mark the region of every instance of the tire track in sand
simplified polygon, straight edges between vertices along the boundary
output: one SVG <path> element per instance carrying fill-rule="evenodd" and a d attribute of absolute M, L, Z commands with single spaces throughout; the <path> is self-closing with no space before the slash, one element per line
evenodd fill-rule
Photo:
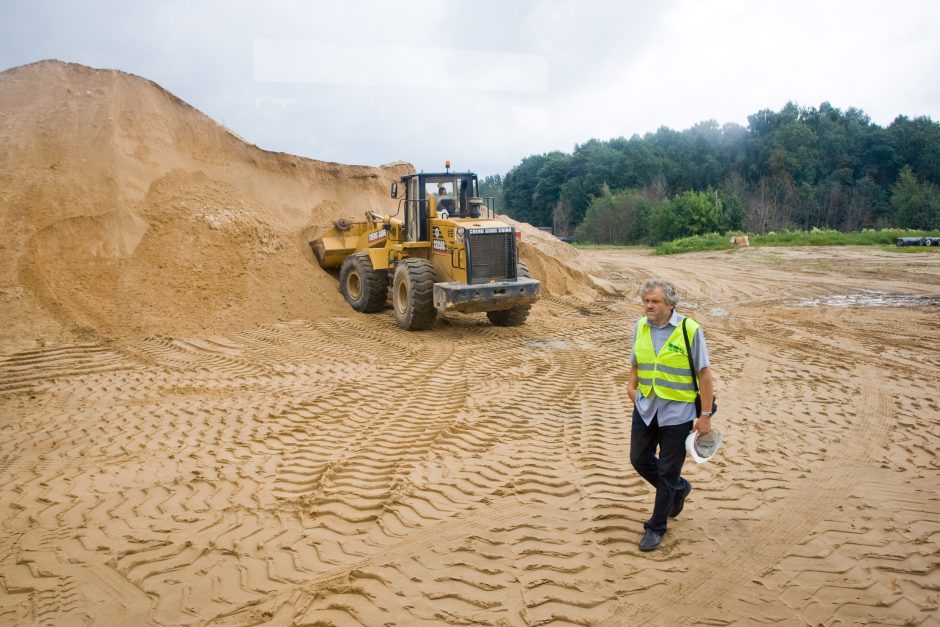
<path fill-rule="evenodd" d="M 716 303 L 732 313 L 723 316 L 699 306 L 717 362 L 728 454 L 696 471 L 689 515 L 678 518 L 661 552 L 642 556 L 635 547 L 652 495 L 631 470 L 625 396 L 627 340 L 638 309 L 634 298 L 583 306 L 563 298 L 545 300 L 524 328 L 500 329 L 467 315 L 441 320 L 429 333 L 403 334 L 386 313 L 272 324 L 222 338 L 151 338 L 105 347 L 125 357 L 125 369 L 54 377 L 55 364 L 34 363 L 40 384 L 27 393 L 0 394 L 4 447 L 0 461 L 2 546 L 0 623 L 33 624 L 56 617 L 66 622 L 131 615 L 135 624 L 593 624 L 622 617 L 621 623 L 766 620 L 916 622 L 931 616 L 938 518 L 929 478 L 937 466 L 932 445 L 940 435 L 932 391 L 937 372 L 924 354 L 904 361 L 896 347 L 888 351 L 890 369 L 876 371 L 878 338 L 890 342 L 875 312 L 865 316 L 867 327 L 843 329 L 837 315 L 781 312 L 777 323 L 766 312 Z M 815 338 L 842 333 L 849 347 L 844 371 L 813 354 Z M 896 429 L 872 420 L 893 410 L 886 392 L 905 385 Z M 660 596 L 687 599 L 687 591 L 713 596 L 708 604 L 661 609 Z M 840 480 L 853 489 L 842 510 L 823 500 Z M 886 462 L 878 443 L 890 435 L 889 473 L 875 467 Z M 728 286 L 698 300 L 738 294 Z M 940 327 L 927 324 L 922 334 L 932 343 Z M 861 590 L 884 607 L 859 604 Z M 39 595 L 63 592 L 59 605 Z M 868 508 L 867 491 L 884 506 Z M 917 378 L 906 367 L 925 366 Z M 760 434 L 763 450 L 749 446 Z M 765 565 L 783 556 L 778 570 Z"/>
<path fill-rule="evenodd" d="M 318 528 L 317 553 L 321 559 L 348 564 L 332 571 L 323 589 L 284 592 L 284 606 L 270 605 L 243 610 L 300 622 L 336 615 L 338 621 L 370 623 L 370 617 L 377 617 L 381 597 L 393 600 L 403 594 L 421 610 L 416 614 L 433 621 L 468 616 L 484 607 L 496 613 L 503 604 L 498 591 L 508 586 L 518 589 L 522 599 L 516 612 L 545 616 L 576 616 L 587 607 L 598 607 L 608 599 L 580 590 L 574 573 L 566 574 L 565 560 L 586 555 L 580 538 L 563 547 L 552 536 L 563 536 L 572 525 L 591 532 L 577 506 L 570 520 L 494 526 L 503 503 L 523 502 L 517 511 L 551 505 L 552 511 L 573 506 L 579 499 L 580 486 L 565 478 L 574 475 L 566 462 L 579 441 L 570 442 L 572 426 L 584 420 L 579 416 L 586 400 L 580 384 L 592 359 L 581 359 L 588 353 L 573 350 L 574 359 L 558 359 L 556 351 L 536 349 L 520 364 L 518 345 L 532 340 L 517 337 L 494 347 L 477 341 L 466 342 L 466 360 L 455 362 L 463 380 L 481 381 L 490 370 L 503 375 L 474 388 L 448 419 L 449 425 L 439 432 L 396 494 L 386 486 L 368 495 L 376 499 L 384 491 L 388 496 L 378 519 L 349 520 L 329 510 L 335 521 L 321 514 L 317 499 L 312 499 L 309 522 Z M 461 521 L 465 516 L 477 517 L 473 532 L 444 538 L 417 554 L 398 559 L 400 546 L 408 546 L 409 538 L 428 538 L 449 521 Z M 432 413 L 450 413 L 449 405 L 426 406 L 416 402 L 398 419 L 427 421 Z M 447 365 L 420 376 L 419 386 L 434 388 L 449 381 Z M 346 505 L 364 502 L 347 483 L 342 496 Z M 292 549 L 302 555 L 312 555 L 312 548 L 301 542 Z M 531 442 L 523 456 L 519 457 L 518 441 Z M 442 595 L 440 586 L 448 581 L 454 589 Z M 450 564 L 448 556 L 457 551 L 460 564 Z M 308 448 L 311 459 L 323 453 Z M 373 557 L 349 562 L 358 555 Z M 568 577 L 570 582 L 552 580 Z"/>

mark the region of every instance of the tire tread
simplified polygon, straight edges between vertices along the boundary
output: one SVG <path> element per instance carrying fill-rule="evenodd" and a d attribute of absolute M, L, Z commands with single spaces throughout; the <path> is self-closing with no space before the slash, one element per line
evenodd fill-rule
<path fill-rule="evenodd" d="M 496 326 L 510 327 L 517 326 L 522 326 L 526 321 L 531 309 L 531 304 L 517 306 L 510 309 L 489 311 L 486 314 L 491 323 Z M 531 276 L 525 262 L 517 261 L 517 277 L 524 278 L 528 278 Z"/>
<path fill-rule="evenodd" d="M 430 262 L 426 259 L 414 257 L 402 260 L 396 270 L 396 280 L 393 288 L 395 298 L 397 298 L 398 272 L 407 273 L 407 277 L 402 280 L 409 280 L 409 287 L 410 301 L 408 311 L 404 314 L 400 314 L 397 304 L 395 308 L 395 316 L 400 327 L 407 330 L 424 330 L 430 328 L 437 316 L 437 311 L 434 307 L 433 300 L 433 290 L 436 274 Z"/>
<path fill-rule="evenodd" d="M 388 297 L 388 270 L 374 270 L 368 253 L 362 252 L 351 255 L 344 260 L 340 274 L 340 291 L 348 303 L 357 311 L 365 313 L 372 313 L 381 311 L 384 307 Z M 357 300 L 352 298 L 348 293 L 346 286 L 347 275 L 351 272 L 358 272 L 363 290 L 363 296 Z"/>

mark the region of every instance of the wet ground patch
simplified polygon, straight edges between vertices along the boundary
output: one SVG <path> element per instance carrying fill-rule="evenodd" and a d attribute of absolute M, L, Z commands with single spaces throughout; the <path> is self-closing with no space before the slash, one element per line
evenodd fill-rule
<path fill-rule="evenodd" d="M 820 306 L 856 308 L 867 307 L 894 307 L 935 306 L 940 305 L 940 295 L 926 295 L 893 293 L 870 291 L 862 291 L 849 294 L 839 295 L 832 295 L 802 299 L 789 303 L 790 306 L 803 307 L 816 307 Z"/>

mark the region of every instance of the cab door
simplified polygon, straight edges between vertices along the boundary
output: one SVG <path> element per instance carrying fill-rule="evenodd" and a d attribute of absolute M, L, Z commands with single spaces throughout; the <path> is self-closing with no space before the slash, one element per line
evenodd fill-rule
<path fill-rule="evenodd" d="M 419 206 L 425 202 L 423 198 L 423 190 L 419 184 L 419 177 L 415 176 L 408 180 L 405 215 L 405 241 L 411 242 L 420 241 L 420 236 L 421 224 Z"/>

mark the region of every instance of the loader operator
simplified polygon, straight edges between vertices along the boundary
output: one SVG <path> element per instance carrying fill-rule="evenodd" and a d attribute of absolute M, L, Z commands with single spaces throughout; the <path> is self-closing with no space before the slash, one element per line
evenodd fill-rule
<path fill-rule="evenodd" d="M 449 196 L 445 188 L 442 184 L 438 189 L 437 210 L 440 213 L 445 212 L 449 215 L 454 215 L 454 199 Z"/>
<path fill-rule="evenodd" d="M 700 389 L 701 407 L 712 409 L 713 383 L 707 347 L 702 329 L 695 321 L 675 312 L 678 298 L 674 285 L 662 279 L 649 279 L 640 290 L 646 315 L 639 320 L 635 330 L 627 392 L 634 404 L 631 432 L 631 463 L 638 473 L 657 490 L 651 518 L 644 523 L 644 534 L 639 544 L 640 551 L 652 551 L 660 545 L 667 530 L 667 519 L 678 516 L 693 486 L 680 475 L 686 455 L 685 439 L 694 428 L 701 436 L 711 430 L 711 411 L 702 411 L 698 416 L 692 373 L 683 332 L 683 318 Z"/>

